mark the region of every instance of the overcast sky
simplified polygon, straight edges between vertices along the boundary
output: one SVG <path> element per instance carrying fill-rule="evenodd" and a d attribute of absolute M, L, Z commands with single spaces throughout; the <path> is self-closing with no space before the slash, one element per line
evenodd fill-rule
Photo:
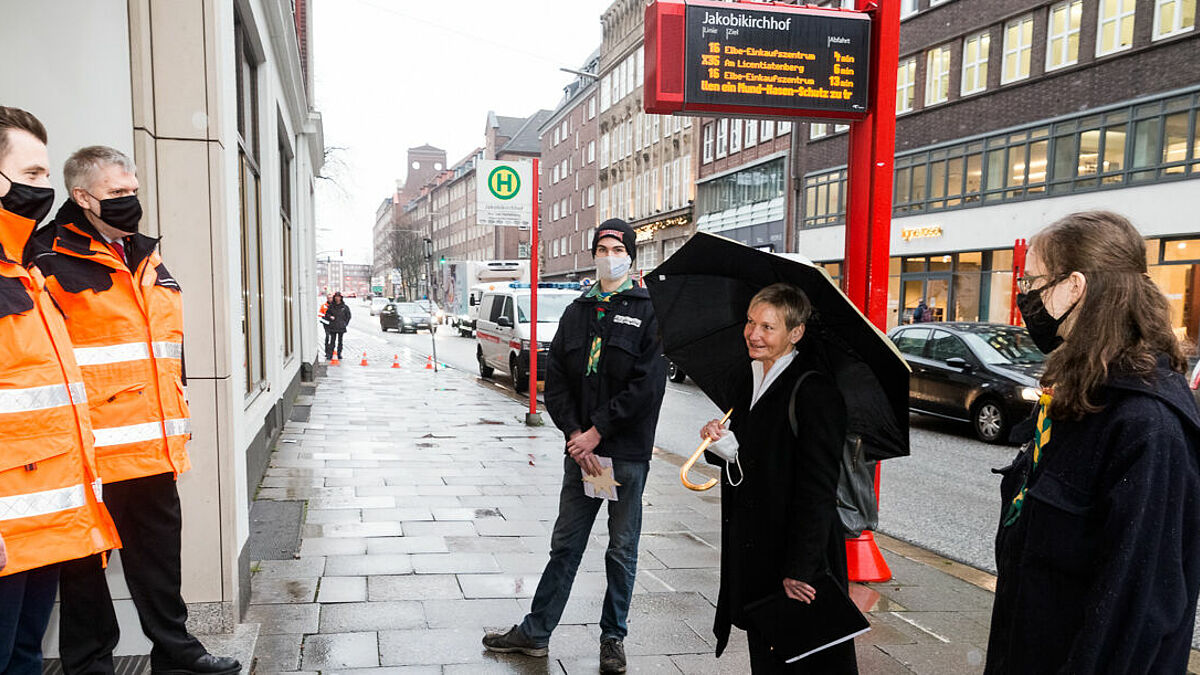
<path fill-rule="evenodd" d="M 319 180 L 317 191 L 317 251 L 344 249 L 346 262 L 371 262 L 371 233 L 378 204 L 391 193 L 396 178 L 405 178 L 405 149 L 426 144 L 445 149 L 451 164 L 482 144 L 487 112 L 522 118 L 542 108 L 554 109 L 573 76 L 560 71 L 559 67 L 579 68 L 601 41 L 600 16 L 613 0 L 446 0 L 434 2 L 406 0 L 314 0 L 313 28 L 316 105 L 323 116 L 326 147 L 342 147 L 326 173 L 336 176 L 337 186 Z"/>

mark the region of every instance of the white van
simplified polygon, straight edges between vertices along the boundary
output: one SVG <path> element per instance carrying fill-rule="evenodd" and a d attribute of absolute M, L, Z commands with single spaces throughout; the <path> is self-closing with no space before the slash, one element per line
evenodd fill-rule
<path fill-rule="evenodd" d="M 497 369 L 513 378 L 515 391 L 524 392 L 528 386 L 530 353 L 531 303 L 529 284 L 512 283 L 503 285 L 498 284 L 491 290 L 485 291 L 480 301 L 476 324 L 477 358 L 481 377 L 490 378 Z M 566 307 L 580 295 L 578 284 L 562 283 L 543 283 L 538 286 L 538 381 L 544 381 L 549 347 L 557 329 L 559 319 Z"/>

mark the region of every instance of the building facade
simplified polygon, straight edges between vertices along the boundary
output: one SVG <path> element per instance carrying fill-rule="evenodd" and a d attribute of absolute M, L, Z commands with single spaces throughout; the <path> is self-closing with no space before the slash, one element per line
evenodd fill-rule
<path fill-rule="evenodd" d="M 321 118 L 312 105 L 311 47 L 307 0 L 244 0 L 234 3 L 161 3 L 148 0 L 65 0 L 53 3 L 8 3 L 4 23 L 21 29 L 7 31 L 0 47 L 4 62 L 21 66 L 0 69 L 4 104 L 28 109 L 49 129 L 51 166 L 60 203 L 66 196 L 60 170 L 67 156 L 84 145 L 108 144 L 132 156 L 138 165 L 143 232 L 160 237 L 162 257 L 184 290 L 185 351 L 192 436 L 188 448 L 193 468 L 178 479 L 184 522 L 182 560 L 183 592 L 196 633 L 231 631 L 248 599 L 250 566 L 246 544 L 250 533 L 249 506 L 266 466 L 270 446 L 289 414 L 302 379 L 318 357 L 313 184 L 324 160 Z M 149 649 L 120 576 L 119 563 L 107 569 L 123 631 L 117 654 L 145 654 Z M 57 638 L 51 631 L 46 644 L 49 656 L 56 653 Z"/>
<path fill-rule="evenodd" d="M 695 193 L 695 164 L 693 160 L 693 117 L 645 114 L 642 94 L 644 78 L 643 24 L 645 3 L 641 0 L 615 0 L 602 15 L 603 40 L 600 55 L 597 199 L 597 223 L 618 216 L 633 225 L 638 235 L 637 267 L 644 272 L 650 270 L 672 253 L 695 231 L 692 205 Z"/>
<path fill-rule="evenodd" d="M 889 298 L 889 326 L 911 319 L 912 310 L 923 297 L 939 319 L 1009 321 L 1013 291 L 1013 254 L 1016 243 L 1062 215 L 1081 210 L 1108 209 L 1124 214 L 1146 236 L 1151 275 L 1168 296 L 1177 335 L 1194 343 L 1200 331 L 1200 222 L 1195 217 L 1200 201 L 1200 149 L 1196 114 L 1200 103 L 1200 71 L 1193 65 L 1200 46 L 1195 28 L 1195 4 L 1168 0 L 905 0 L 897 88 L 897 136 Z M 838 274 L 844 251 L 847 137 L 838 126 L 801 124 L 796 173 L 803 178 L 798 250 Z"/>
<path fill-rule="evenodd" d="M 541 147 L 540 260 L 540 278 L 550 281 L 571 281 L 594 277 L 595 268 L 590 251 L 592 232 L 596 224 L 598 115 L 598 88 L 596 72 L 599 65 L 599 51 L 590 55 L 581 72 L 594 75 L 580 75 L 564 88 L 564 98 L 553 114 L 540 129 Z"/>

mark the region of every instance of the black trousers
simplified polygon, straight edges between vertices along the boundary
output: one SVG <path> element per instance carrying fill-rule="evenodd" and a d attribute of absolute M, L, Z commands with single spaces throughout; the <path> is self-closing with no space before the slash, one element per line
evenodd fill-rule
<path fill-rule="evenodd" d="M 335 332 L 326 330 L 325 353 L 326 360 L 331 359 L 334 351 L 338 353 L 339 358 L 345 358 L 342 350 L 343 346 L 343 340 L 344 332 Z"/>
<path fill-rule="evenodd" d="M 174 476 L 168 473 L 103 485 L 103 496 L 122 540 L 120 555 L 126 581 L 144 632 L 152 642 L 151 664 L 153 671 L 190 665 L 207 651 L 186 629 L 187 609 L 181 595 L 181 512 L 178 492 Z M 114 674 L 113 652 L 119 640 L 119 628 L 100 555 L 61 564 L 60 656 L 65 673 Z"/>
<path fill-rule="evenodd" d="M 0 672 L 9 675 L 40 675 L 42 671 L 42 640 L 52 612 L 59 578 L 59 565 L 55 564 L 6 576 L 0 578 Z"/>

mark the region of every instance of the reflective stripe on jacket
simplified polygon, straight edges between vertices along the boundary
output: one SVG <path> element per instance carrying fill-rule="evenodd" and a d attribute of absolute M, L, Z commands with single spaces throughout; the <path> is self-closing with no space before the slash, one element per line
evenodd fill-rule
<path fill-rule="evenodd" d="M 180 286 L 164 266 L 157 250 L 158 240 L 141 234 L 125 238 L 125 260 L 121 260 L 88 222 L 81 209 L 69 200 L 37 238 L 52 250 L 37 257 L 37 263 L 46 276 L 46 287 L 66 315 L 66 322 L 86 384 L 100 476 L 108 483 L 171 472 L 176 476 L 191 468 L 185 446 L 190 437 L 190 416 L 184 387 L 182 302 Z"/>
<path fill-rule="evenodd" d="M 119 546 L 118 534 L 103 503 L 94 454 L 85 385 L 71 349 L 71 343 L 61 315 L 46 292 L 43 276 L 36 268 L 27 269 L 19 262 L 35 223 L 0 208 L 0 533 L 6 545 L 8 561 L 0 577 L 99 553 Z"/>

